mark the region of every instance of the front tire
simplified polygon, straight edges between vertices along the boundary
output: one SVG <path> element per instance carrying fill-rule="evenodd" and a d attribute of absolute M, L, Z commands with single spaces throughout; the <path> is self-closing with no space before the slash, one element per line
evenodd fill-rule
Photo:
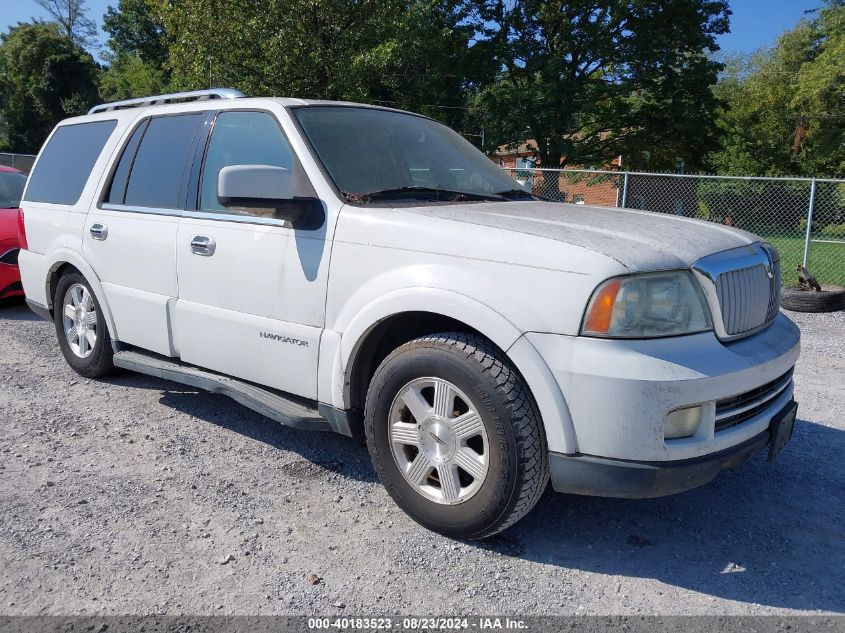
<path fill-rule="evenodd" d="M 80 375 L 87 378 L 98 378 L 113 371 L 113 352 L 107 326 L 99 302 L 84 277 L 76 271 L 62 276 L 58 282 L 54 299 L 54 319 L 59 345 L 68 364 Z"/>
<path fill-rule="evenodd" d="M 512 525 L 531 510 L 545 490 L 549 476 L 546 442 L 537 408 L 523 380 L 500 350 L 481 337 L 454 332 L 426 336 L 404 344 L 389 355 L 377 369 L 368 389 L 365 411 L 365 433 L 374 468 L 391 497 L 408 515 L 427 528 L 451 537 L 473 539 L 488 537 Z"/>

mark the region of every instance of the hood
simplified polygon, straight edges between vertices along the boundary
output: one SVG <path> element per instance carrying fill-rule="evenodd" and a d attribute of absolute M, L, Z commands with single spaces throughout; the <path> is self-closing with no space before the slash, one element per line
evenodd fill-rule
<path fill-rule="evenodd" d="M 755 235 L 741 230 L 710 222 L 666 214 L 626 209 L 617 209 L 570 204 L 528 201 L 524 202 L 502 202 L 418 207 L 402 209 L 412 213 L 540 237 L 593 250 L 619 262 L 632 272 L 690 267 L 696 260 L 713 253 L 750 244 L 760 240 Z"/>

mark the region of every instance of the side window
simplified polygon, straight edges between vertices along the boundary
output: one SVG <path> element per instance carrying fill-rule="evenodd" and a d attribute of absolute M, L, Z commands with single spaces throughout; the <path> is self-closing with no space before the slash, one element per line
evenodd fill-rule
<path fill-rule="evenodd" d="M 104 202 L 115 204 L 123 204 L 124 202 L 130 169 L 134 160 L 140 141 L 143 136 L 149 122 L 148 118 L 140 124 L 130 138 L 124 149 L 120 160 L 113 176 L 109 191 Z"/>
<path fill-rule="evenodd" d="M 202 176 L 199 208 L 204 211 L 228 211 L 217 200 L 217 181 L 220 170 L 224 167 L 232 165 L 268 165 L 282 167 L 290 170 L 294 169 L 295 156 L 275 118 L 270 114 L 263 112 L 225 111 L 219 114 L 215 123 L 206 156 Z M 252 215 L 273 215 L 273 209 L 241 209 L 241 213 Z"/>
<path fill-rule="evenodd" d="M 41 153 L 26 192 L 26 201 L 72 205 L 77 203 L 90 174 L 106 143 L 117 125 L 115 120 L 100 121 L 62 126 L 57 129 Z"/>
<path fill-rule="evenodd" d="M 202 114 L 181 115 L 156 117 L 151 119 L 143 136 L 132 164 L 124 200 L 125 205 L 171 209 L 178 208 L 179 198 L 185 164 Z"/>

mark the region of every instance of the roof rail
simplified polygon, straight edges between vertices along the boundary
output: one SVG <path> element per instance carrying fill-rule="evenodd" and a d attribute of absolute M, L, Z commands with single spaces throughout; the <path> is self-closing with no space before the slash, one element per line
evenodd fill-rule
<path fill-rule="evenodd" d="M 91 108 L 87 114 L 91 114 L 134 107 L 165 104 L 173 101 L 181 101 L 219 99 L 230 99 L 241 98 L 246 95 L 236 90 L 225 88 L 215 88 L 215 89 L 191 91 L 159 95 L 119 101 L 97 105 Z"/>

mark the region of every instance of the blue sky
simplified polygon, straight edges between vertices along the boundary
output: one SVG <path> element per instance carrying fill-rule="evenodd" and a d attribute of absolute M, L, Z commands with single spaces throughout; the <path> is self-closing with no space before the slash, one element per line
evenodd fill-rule
<path fill-rule="evenodd" d="M 733 13 L 730 20 L 731 32 L 720 37 L 719 42 L 722 49 L 729 52 L 737 51 L 748 52 L 764 47 L 771 47 L 782 32 L 791 28 L 803 17 L 806 10 L 820 7 L 823 3 L 819 0 L 730 0 L 730 6 Z"/>
<path fill-rule="evenodd" d="M 22 21 L 28 21 L 33 18 L 46 18 L 48 14 L 33 0 L 0 0 L 0 29 L 6 30 L 10 26 Z M 87 0 L 88 15 L 101 27 L 103 15 L 109 5 L 117 6 L 119 0 Z M 101 43 L 104 44 L 106 38 L 104 34 L 100 32 Z"/>
<path fill-rule="evenodd" d="M 731 0 L 731 33 L 722 36 L 719 41 L 722 50 L 749 52 L 761 47 L 772 46 L 781 33 L 795 25 L 802 16 L 805 10 L 816 8 L 822 4 L 821 0 Z M 4 29 L 19 21 L 26 21 L 33 17 L 44 17 L 44 11 L 32 0 L 0 0 L 0 28 Z M 117 4 L 117 0 L 88 0 L 89 14 L 99 25 L 108 5 Z M 101 40 L 105 40 L 101 33 Z"/>

